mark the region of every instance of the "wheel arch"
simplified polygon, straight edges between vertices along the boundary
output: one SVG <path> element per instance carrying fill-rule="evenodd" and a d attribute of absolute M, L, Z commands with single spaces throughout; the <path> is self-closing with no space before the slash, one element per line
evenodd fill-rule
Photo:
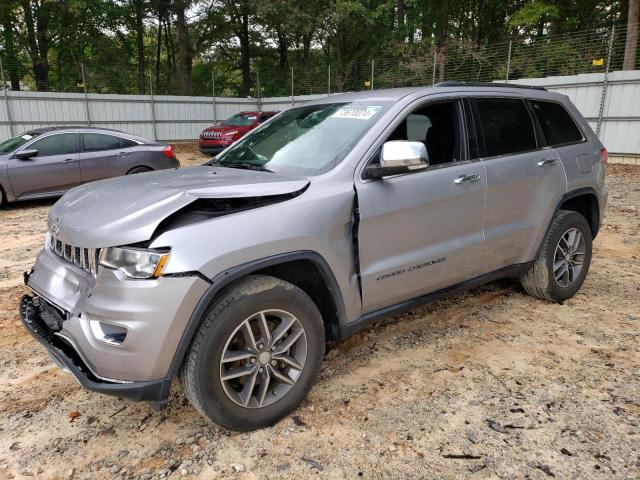
<path fill-rule="evenodd" d="M 138 164 L 140 165 L 135 165 L 128 169 L 125 175 L 129 175 L 133 170 L 143 168 L 141 169 L 145 169 L 148 173 L 149 172 L 156 170 L 152 167 L 148 165 L 142 164 Z"/>
<path fill-rule="evenodd" d="M 574 211 L 581 214 L 586 219 L 590 226 L 592 237 L 596 237 L 600 228 L 601 221 L 599 203 L 597 195 L 593 188 L 588 187 L 572 191 L 563 196 L 558 203 L 556 210 L 565 210 Z"/>
<path fill-rule="evenodd" d="M 344 322 L 345 316 L 345 310 L 341 292 L 334 275 L 326 260 L 318 252 L 308 251 L 298 251 L 257 260 L 230 269 L 215 276 L 210 286 L 201 297 L 189 319 L 174 354 L 167 377 L 175 377 L 178 373 L 191 343 L 203 319 L 206 312 L 214 301 L 228 288 L 241 279 L 249 275 L 269 275 L 296 285 L 308 294 L 317 306 L 323 318 L 327 339 L 339 339 L 340 324 Z"/>

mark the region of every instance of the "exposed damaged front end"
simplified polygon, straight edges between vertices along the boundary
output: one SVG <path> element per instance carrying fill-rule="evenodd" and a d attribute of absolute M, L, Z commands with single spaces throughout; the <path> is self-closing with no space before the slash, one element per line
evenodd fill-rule
<path fill-rule="evenodd" d="M 21 300 L 20 316 L 27 329 L 49 352 L 58 365 L 72 374 L 86 389 L 161 405 L 166 402 L 171 382 L 170 367 L 187 323 L 198 302 L 211 284 L 209 277 L 198 271 L 198 264 L 188 265 L 181 253 L 188 249 L 178 243 L 149 247 L 160 235 L 178 228 L 288 200 L 304 191 L 308 185 L 308 180 L 292 179 L 273 174 L 198 167 L 184 171 L 161 172 L 99 182 L 70 191 L 51 209 L 46 242 L 25 282 L 33 293 Z M 146 255 L 163 260 L 150 266 L 127 268 L 127 254 L 133 259 Z"/>

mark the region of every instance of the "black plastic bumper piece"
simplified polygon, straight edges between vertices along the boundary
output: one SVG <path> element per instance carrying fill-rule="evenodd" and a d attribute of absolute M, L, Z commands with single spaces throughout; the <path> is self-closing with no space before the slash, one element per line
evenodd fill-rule
<path fill-rule="evenodd" d="M 227 146 L 208 146 L 200 145 L 199 148 L 200 152 L 207 155 L 216 155 L 223 151 L 223 150 L 227 148 Z"/>
<path fill-rule="evenodd" d="M 84 388 L 96 392 L 137 401 L 149 402 L 154 409 L 162 409 L 168 402 L 169 393 L 172 379 L 168 378 L 151 381 L 127 383 L 109 382 L 95 377 L 72 346 L 53 333 L 40 316 L 39 309 L 33 298 L 25 294 L 20 300 L 20 318 L 27 329 L 36 340 L 44 346 L 57 362 L 69 371 Z"/>

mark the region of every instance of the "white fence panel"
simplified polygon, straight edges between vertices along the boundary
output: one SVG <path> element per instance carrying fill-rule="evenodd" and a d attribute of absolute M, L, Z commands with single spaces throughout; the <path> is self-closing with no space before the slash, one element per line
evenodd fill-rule
<path fill-rule="evenodd" d="M 196 140 L 203 129 L 212 125 L 215 119 L 222 120 L 242 111 L 262 110 L 266 111 L 281 110 L 312 100 L 326 98 L 327 94 L 256 99 L 246 98 L 201 97 L 91 94 L 73 93 L 8 91 L 9 117 L 3 96 L 0 96 L 0 141 L 9 137 L 11 133 L 16 134 L 34 128 L 59 125 L 87 125 L 121 130 L 147 138 L 171 141 Z M 611 154 L 640 155 L 640 71 L 609 72 L 607 90 L 601 123 L 600 135 Z M 587 119 L 595 131 L 598 121 L 604 74 L 598 73 L 515 80 L 511 82 L 543 86 L 547 89 L 567 95 Z"/>
<path fill-rule="evenodd" d="M 602 142 L 612 155 L 640 155 L 640 71 L 634 71 L 618 71 L 609 73 L 605 101 L 601 119 L 600 138 Z M 510 82 L 530 85 L 543 86 L 551 91 L 567 95 L 590 124 L 596 132 L 603 89 L 604 73 L 593 73 L 568 76 L 562 76 L 517 80 Z"/>

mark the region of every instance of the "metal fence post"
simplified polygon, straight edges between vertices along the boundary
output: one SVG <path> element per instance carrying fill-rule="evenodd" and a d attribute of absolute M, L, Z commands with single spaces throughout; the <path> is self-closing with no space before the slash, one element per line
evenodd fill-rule
<path fill-rule="evenodd" d="M 154 140 L 158 140 L 156 121 L 155 109 L 154 105 L 153 82 L 153 78 L 151 73 L 149 74 L 150 80 L 150 98 L 151 110 L 152 128 L 153 132 Z"/>
<path fill-rule="evenodd" d="M 4 99 L 7 118 L 10 133 L 10 137 L 14 137 L 14 127 L 11 114 L 10 103 L 8 95 L 7 87 L 4 75 L 2 60 L 0 58 L 0 75 L 2 83 L 4 95 Z"/>
<path fill-rule="evenodd" d="M 372 59 L 371 62 L 371 90 L 374 90 L 374 59 Z"/>
<path fill-rule="evenodd" d="M 603 80 L 601 97 L 600 101 L 598 118 L 596 132 L 596 134 L 599 138 L 600 134 L 603 116 L 606 97 L 608 85 L 608 76 L 615 34 L 615 26 L 613 26 L 611 30 L 611 34 L 608 47 L 607 58 Z"/>
<path fill-rule="evenodd" d="M 433 67 L 432 70 L 432 85 L 435 85 L 436 72 L 437 56 L 437 49 L 438 48 L 434 49 Z"/>
<path fill-rule="evenodd" d="M 509 43 L 508 54 L 507 63 L 506 74 L 505 83 L 509 83 L 509 75 L 511 58 L 512 50 L 512 40 L 510 40 Z"/>
<path fill-rule="evenodd" d="M 295 105 L 294 90 L 294 69 L 295 68 L 291 67 L 291 102 L 292 106 Z"/>
<path fill-rule="evenodd" d="M 256 70 L 256 102 L 257 110 L 262 112 L 261 99 L 260 80 L 259 71 Z"/>
<path fill-rule="evenodd" d="M 331 93 L 331 67 L 329 63 L 328 67 L 328 71 L 327 86 L 327 94 L 330 95 Z"/>
<path fill-rule="evenodd" d="M 87 125 L 90 126 L 91 124 L 91 120 L 89 102 L 87 88 L 85 73 L 83 63 L 80 63 L 82 79 L 84 94 L 85 112 Z"/>
<path fill-rule="evenodd" d="M 215 71 L 212 67 L 212 101 L 213 117 L 214 123 L 217 123 L 217 110 L 215 92 Z"/>

